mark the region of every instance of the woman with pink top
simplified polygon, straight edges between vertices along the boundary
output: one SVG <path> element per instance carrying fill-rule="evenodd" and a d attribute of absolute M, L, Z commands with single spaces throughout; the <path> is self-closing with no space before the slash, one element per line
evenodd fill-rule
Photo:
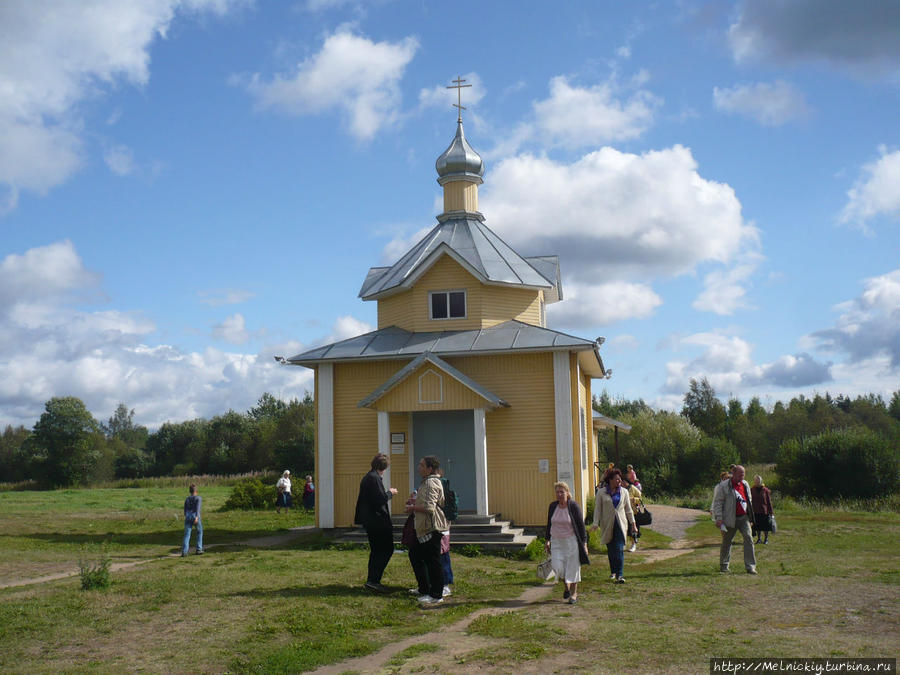
<path fill-rule="evenodd" d="M 577 584 L 581 581 L 580 568 L 582 564 L 589 564 L 587 549 L 587 534 L 581 509 L 571 497 L 568 485 L 564 482 L 557 482 L 554 486 L 556 500 L 549 505 L 545 537 L 546 541 L 545 549 L 551 553 L 552 565 L 558 579 L 563 581 L 565 585 L 563 597 L 570 604 L 577 604 Z"/>

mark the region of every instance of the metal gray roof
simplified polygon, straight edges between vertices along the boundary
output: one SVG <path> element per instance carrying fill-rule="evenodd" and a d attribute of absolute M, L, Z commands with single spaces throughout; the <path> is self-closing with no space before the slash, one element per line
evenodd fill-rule
<path fill-rule="evenodd" d="M 358 403 L 358 407 L 368 407 L 401 382 L 422 364 L 427 361 L 444 371 L 480 396 L 496 406 L 509 407 L 508 403 L 436 355 L 426 351 L 407 364 L 366 397 Z"/>
<path fill-rule="evenodd" d="M 511 320 L 489 328 L 453 331 L 423 332 L 415 333 L 393 326 L 313 349 L 291 357 L 287 361 L 296 365 L 312 365 L 316 363 L 339 360 L 374 359 L 384 359 L 424 354 L 459 355 L 516 351 L 552 350 L 582 351 L 597 351 L 595 342 L 542 327 Z"/>
<path fill-rule="evenodd" d="M 444 253 L 450 255 L 483 282 L 547 289 L 548 301 L 561 297 L 559 286 L 559 269 L 557 256 L 549 256 L 525 259 L 517 253 L 493 232 L 477 217 L 471 214 L 443 219 L 393 266 L 371 268 L 359 292 L 359 297 L 370 300 L 408 288 Z"/>
<path fill-rule="evenodd" d="M 616 428 L 620 429 L 626 433 L 630 433 L 632 427 L 629 425 L 601 414 L 595 410 L 592 410 L 592 426 L 596 429 L 603 428 L 607 429 Z"/>
<path fill-rule="evenodd" d="M 479 184 L 484 173 L 483 160 L 469 144 L 465 138 L 461 118 L 458 122 L 456 134 L 450 145 L 439 157 L 436 161 L 436 169 L 439 176 L 438 182 L 442 184 L 451 180 L 461 178 L 467 178 Z"/>

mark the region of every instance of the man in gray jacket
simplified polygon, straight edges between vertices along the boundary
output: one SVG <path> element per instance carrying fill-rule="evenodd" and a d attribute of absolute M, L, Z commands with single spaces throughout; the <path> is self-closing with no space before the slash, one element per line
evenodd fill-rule
<path fill-rule="evenodd" d="M 722 540 L 720 550 L 720 572 L 728 572 L 733 538 L 738 530 L 742 534 L 745 570 L 750 574 L 757 574 L 755 554 L 751 528 L 753 513 L 750 486 L 744 478 L 745 472 L 744 467 L 736 465 L 733 470 L 732 477 L 723 481 L 716 486 L 712 505 L 713 509 L 713 517 L 717 525 L 722 531 Z"/>

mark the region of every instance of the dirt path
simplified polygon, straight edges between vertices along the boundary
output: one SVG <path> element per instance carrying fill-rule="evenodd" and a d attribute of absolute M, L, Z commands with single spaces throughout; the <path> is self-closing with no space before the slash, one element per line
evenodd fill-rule
<path fill-rule="evenodd" d="M 429 655 L 404 662 L 402 669 L 388 663 L 393 657 L 413 645 L 428 644 L 437 646 L 443 663 L 453 663 L 455 657 L 492 644 L 495 640 L 466 634 L 466 629 L 476 618 L 488 614 L 498 614 L 539 604 L 557 588 L 553 583 L 531 587 L 517 598 L 492 607 L 478 610 L 455 623 L 428 634 L 415 636 L 389 644 L 376 653 L 319 668 L 312 672 L 322 675 L 339 675 L 343 673 L 383 673 L 427 671 Z M 642 553 L 640 564 L 660 561 L 692 552 L 684 538 L 687 528 L 694 524 L 699 516 L 705 515 L 705 511 L 660 505 L 652 505 L 653 524 L 645 527 L 673 538 L 669 549 L 654 549 Z M 540 663 L 541 672 L 547 672 L 545 662 Z M 468 672 L 470 668 L 457 668 L 458 672 Z M 481 666 L 474 666 L 473 672 L 482 671 Z"/>
<path fill-rule="evenodd" d="M 282 545 L 291 541 L 314 529 L 313 525 L 309 525 L 290 529 L 287 533 L 255 538 L 250 540 L 208 545 L 204 550 L 208 550 L 222 546 L 247 546 L 257 548 L 262 548 Z M 38 584 L 78 576 L 79 570 L 73 570 L 38 577 L 18 579 L 0 584 L 0 589 Z M 172 553 L 151 558 L 122 562 L 112 563 L 109 570 L 114 572 L 133 568 L 137 566 L 158 560 L 180 557 L 180 553 Z"/>

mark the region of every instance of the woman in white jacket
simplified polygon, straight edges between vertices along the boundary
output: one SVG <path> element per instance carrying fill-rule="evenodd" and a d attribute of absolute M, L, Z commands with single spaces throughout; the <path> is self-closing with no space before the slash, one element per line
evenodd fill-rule
<path fill-rule="evenodd" d="M 605 479 L 596 492 L 592 531 L 601 528 L 601 543 L 606 544 L 612 579 L 619 583 L 625 583 L 624 572 L 624 549 L 626 533 L 631 534 L 637 533 L 629 493 L 622 485 L 622 475 L 619 469 L 613 468 L 606 472 Z"/>

